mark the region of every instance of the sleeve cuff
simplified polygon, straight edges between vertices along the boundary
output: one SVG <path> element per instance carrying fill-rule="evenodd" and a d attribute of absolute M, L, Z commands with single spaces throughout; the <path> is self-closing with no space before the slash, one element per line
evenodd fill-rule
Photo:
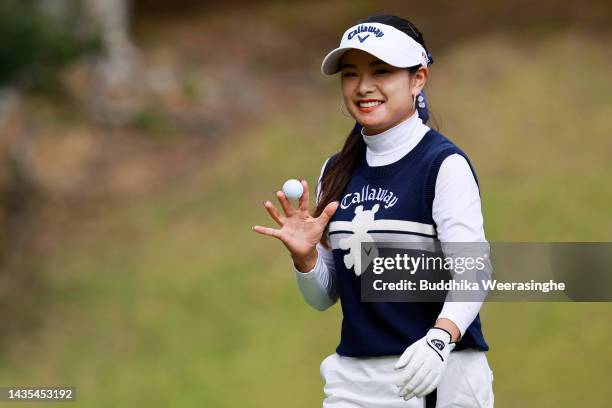
<path fill-rule="evenodd" d="M 293 261 L 291 262 L 293 270 L 300 280 L 301 279 L 310 279 L 314 278 L 315 274 L 314 272 L 320 264 L 321 260 L 321 254 L 317 254 L 317 259 L 312 269 L 306 272 L 302 272 L 297 269 L 294 262 Z"/>
<path fill-rule="evenodd" d="M 463 337 L 467 329 L 475 319 L 481 307 L 482 302 L 451 302 L 445 304 L 437 319 L 443 318 L 450 320 L 456 325 L 460 332 L 461 338 Z"/>

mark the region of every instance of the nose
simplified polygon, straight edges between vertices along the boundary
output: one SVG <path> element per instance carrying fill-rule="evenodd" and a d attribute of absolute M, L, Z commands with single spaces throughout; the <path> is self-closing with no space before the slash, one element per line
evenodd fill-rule
<path fill-rule="evenodd" d="M 369 75 L 361 75 L 357 86 L 356 91 L 359 96 L 364 96 L 368 94 L 373 92 L 375 87 L 373 82 Z"/>

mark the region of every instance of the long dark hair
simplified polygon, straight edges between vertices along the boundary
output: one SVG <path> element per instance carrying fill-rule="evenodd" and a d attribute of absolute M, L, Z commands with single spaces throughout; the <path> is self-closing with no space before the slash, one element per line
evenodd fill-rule
<path fill-rule="evenodd" d="M 329 163 L 321 181 L 319 202 L 315 210 L 314 216 L 318 217 L 329 203 L 333 201 L 339 201 L 341 195 L 344 191 L 356 166 L 365 153 L 366 145 L 361 135 L 361 127 L 357 122 L 345 141 L 341 151 L 336 154 L 334 160 Z M 431 64 L 433 60 L 427 48 L 421 32 L 410 21 L 394 15 L 381 14 L 369 16 L 357 22 L 357 24 L 368 23 L 380 23 L 392 26 L 408 35 L 424 47 L 427 53 Z M 321 239 L 323 246 L 328 249 L 330 248 L 326 234 L 328 230 L 327 226 Z M 421 65 L 407 68 L 411 75 L 415 75 Z M 427 118 L 419 112 L 419 116 L 426 122 Z M 426 106 L 423 111 L 428 116 Z"/>

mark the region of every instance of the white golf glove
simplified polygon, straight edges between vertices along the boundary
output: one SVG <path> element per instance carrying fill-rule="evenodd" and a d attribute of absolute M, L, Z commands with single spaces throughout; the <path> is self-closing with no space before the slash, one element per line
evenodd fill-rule
<path fill-rule="evenodd" d="M 447 364 L 448 357 L 450 353 L 455 347 L 455 343 L 451 343 L 452 336 L 445 330 L 438 328 L 431 328 L 426 335 L 426 336 L 409 346 L 400 357 L 394 368 L 402 370 L 398 384 L 396 384 L 399 390 L 399 396 L 404 398 L 406 401 L 415 396 L 419 398 L 423 397 L 430 393 L 438 386 L 443 372 Z"/>

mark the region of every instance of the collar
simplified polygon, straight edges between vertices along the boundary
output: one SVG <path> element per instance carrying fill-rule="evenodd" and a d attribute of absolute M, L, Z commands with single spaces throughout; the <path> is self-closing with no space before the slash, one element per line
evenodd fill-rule
<path fill-rule="evenodd" d="M 383 132 L 373 135 L 367 135 L 362 127 L 361 134 L 367 146 L 366 155 L 367 162 L 371 166 L 377 166 L 389 164 L 396 161 L 405 155 L 417 145 L 430 128 L 424 124 L 418 114 L 416 109 L 413 115 L 391 128 Z"/>

